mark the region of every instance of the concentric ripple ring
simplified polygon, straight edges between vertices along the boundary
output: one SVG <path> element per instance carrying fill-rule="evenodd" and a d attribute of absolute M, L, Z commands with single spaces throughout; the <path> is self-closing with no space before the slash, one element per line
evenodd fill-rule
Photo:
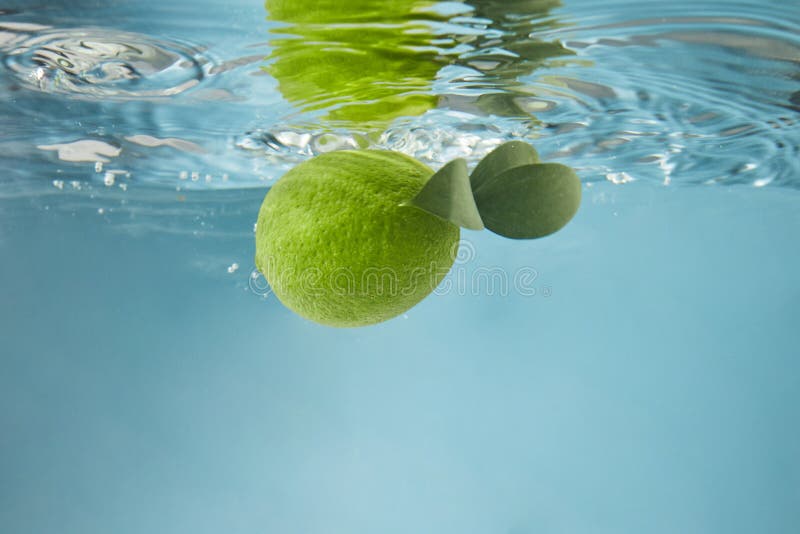
<path fill-rule="evenodd" d="M 133 99 L 176 96 L 199 84 L 206 74 L 204 67 L 210 62 L 196 48 L 180 43 L 161 39 L 157 40 L 142 34 L 87 28 L 66 29 L 38 31 L 19 43 L 3 57 L 5 66 L 28 88 L 44 92 L 98 98 Z"/>

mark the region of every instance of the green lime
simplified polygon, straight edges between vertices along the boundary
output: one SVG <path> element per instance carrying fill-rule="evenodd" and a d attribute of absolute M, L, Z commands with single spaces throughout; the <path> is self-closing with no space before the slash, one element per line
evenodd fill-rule
<path fill-rule="evenodd" d="M 256 266 L 266 277 L 273 291 L 286 306 L 308 319 L 331 326 L 346 327 L 369 325 L 392 318 L 410 309 L 436 288 L 452 266 L 460 235 L 458 226 L 414 206 L 406 205 L 423 187 L 434 172 L 427 166 L 400 153 L 372 150 L 329 152 L 306 161 L 291 170 L 273 186 L 266 196 L 259 213 L 256 237 Z"/>

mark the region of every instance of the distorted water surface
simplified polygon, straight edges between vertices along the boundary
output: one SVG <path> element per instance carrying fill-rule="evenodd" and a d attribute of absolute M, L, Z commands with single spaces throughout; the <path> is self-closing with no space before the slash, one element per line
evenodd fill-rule
<path fill-rule="evenodd" d="M 390 533 L 793 533 L 800 522 L 800 338 L 794 317 L 800 304 L 800 8 L 796 1 L 594 2 L 586 0 L 351 1 L 24 1 L 0 0 L 0 491 L 0 532 L 56 533 L 223 532 Z M 584 182 L 582 210 L 564 230 L 542 240 L 520 242 L 466 230 L 454 270 L 439 290 L 404 316 L 371 328 L 338 331 L 306 322 L 280 305 L 253 267 L 253 226 L 264 193 L 286 170 L 318 153 L 369 146 L 402 151 L 436 167 L 458 156 L 473 164 L 494 147 L 513 138 L 532 142 L 544 158 L 573 166 Z"/>

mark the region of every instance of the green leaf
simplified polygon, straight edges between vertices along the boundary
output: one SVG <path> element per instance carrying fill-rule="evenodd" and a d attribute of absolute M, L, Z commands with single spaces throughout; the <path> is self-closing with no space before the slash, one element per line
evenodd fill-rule
<path fill-rule="evenodd" d="M 450 162 L 433 175 L 418 194 L 406 204 L 415 206 L 464 228 L 482 230 L 484 226 L 474 199 L 471 188 L 465 160 L 457 159 Z"/>
<path fill-rule="evenodd" d="M 510 169 L 539 162 L 539 156 L 535 149 L 527 143 L 520 141 L 513 141 L 502 144 L 482 159 L 472 173 L 470 179 L 472 190 L 476 192 L 493 178 Z"/>
<path fill-rule="evenodd" d="M 474 195 L 482 219 L 487 228 L 502 236 L 518 239 L 534 239 L 554 233 L 568 223 L 578 210 L 581 197 L 581 182 L 573 170 L 566 166 L 554 163 L 526 165 L 510 169 L 487 181 Z"/>

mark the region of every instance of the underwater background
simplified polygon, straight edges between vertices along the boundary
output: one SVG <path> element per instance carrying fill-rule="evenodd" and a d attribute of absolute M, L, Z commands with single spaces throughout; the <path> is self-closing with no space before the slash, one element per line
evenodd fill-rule
<path fill-rule="evenodd" d="M 795 533 L 800 520 L 800 336 L 794 316 L 800 306 L 800 5 L 795 1 L 470 0 L 462 2 L 364 1 L 0 0 L 0 529 L 0 533 L 408 533 Z M 285 171 L 317 154 L 342 148 L 371 147 L 402 151 L 436 168 L 458 156 L 473 164 L 499 144 L 514 139 L 532 143 L 545 159 L 573 166 L 583 182 L 583 204 L 571 224 L 549 238 L 520 242 L 466 230 L 454 269 L 436 292 L 403 316 L 373 327 L 341 330 L 314 325 L 284 309 L 254 267 L 253 227 L 264 193 Z"/>

